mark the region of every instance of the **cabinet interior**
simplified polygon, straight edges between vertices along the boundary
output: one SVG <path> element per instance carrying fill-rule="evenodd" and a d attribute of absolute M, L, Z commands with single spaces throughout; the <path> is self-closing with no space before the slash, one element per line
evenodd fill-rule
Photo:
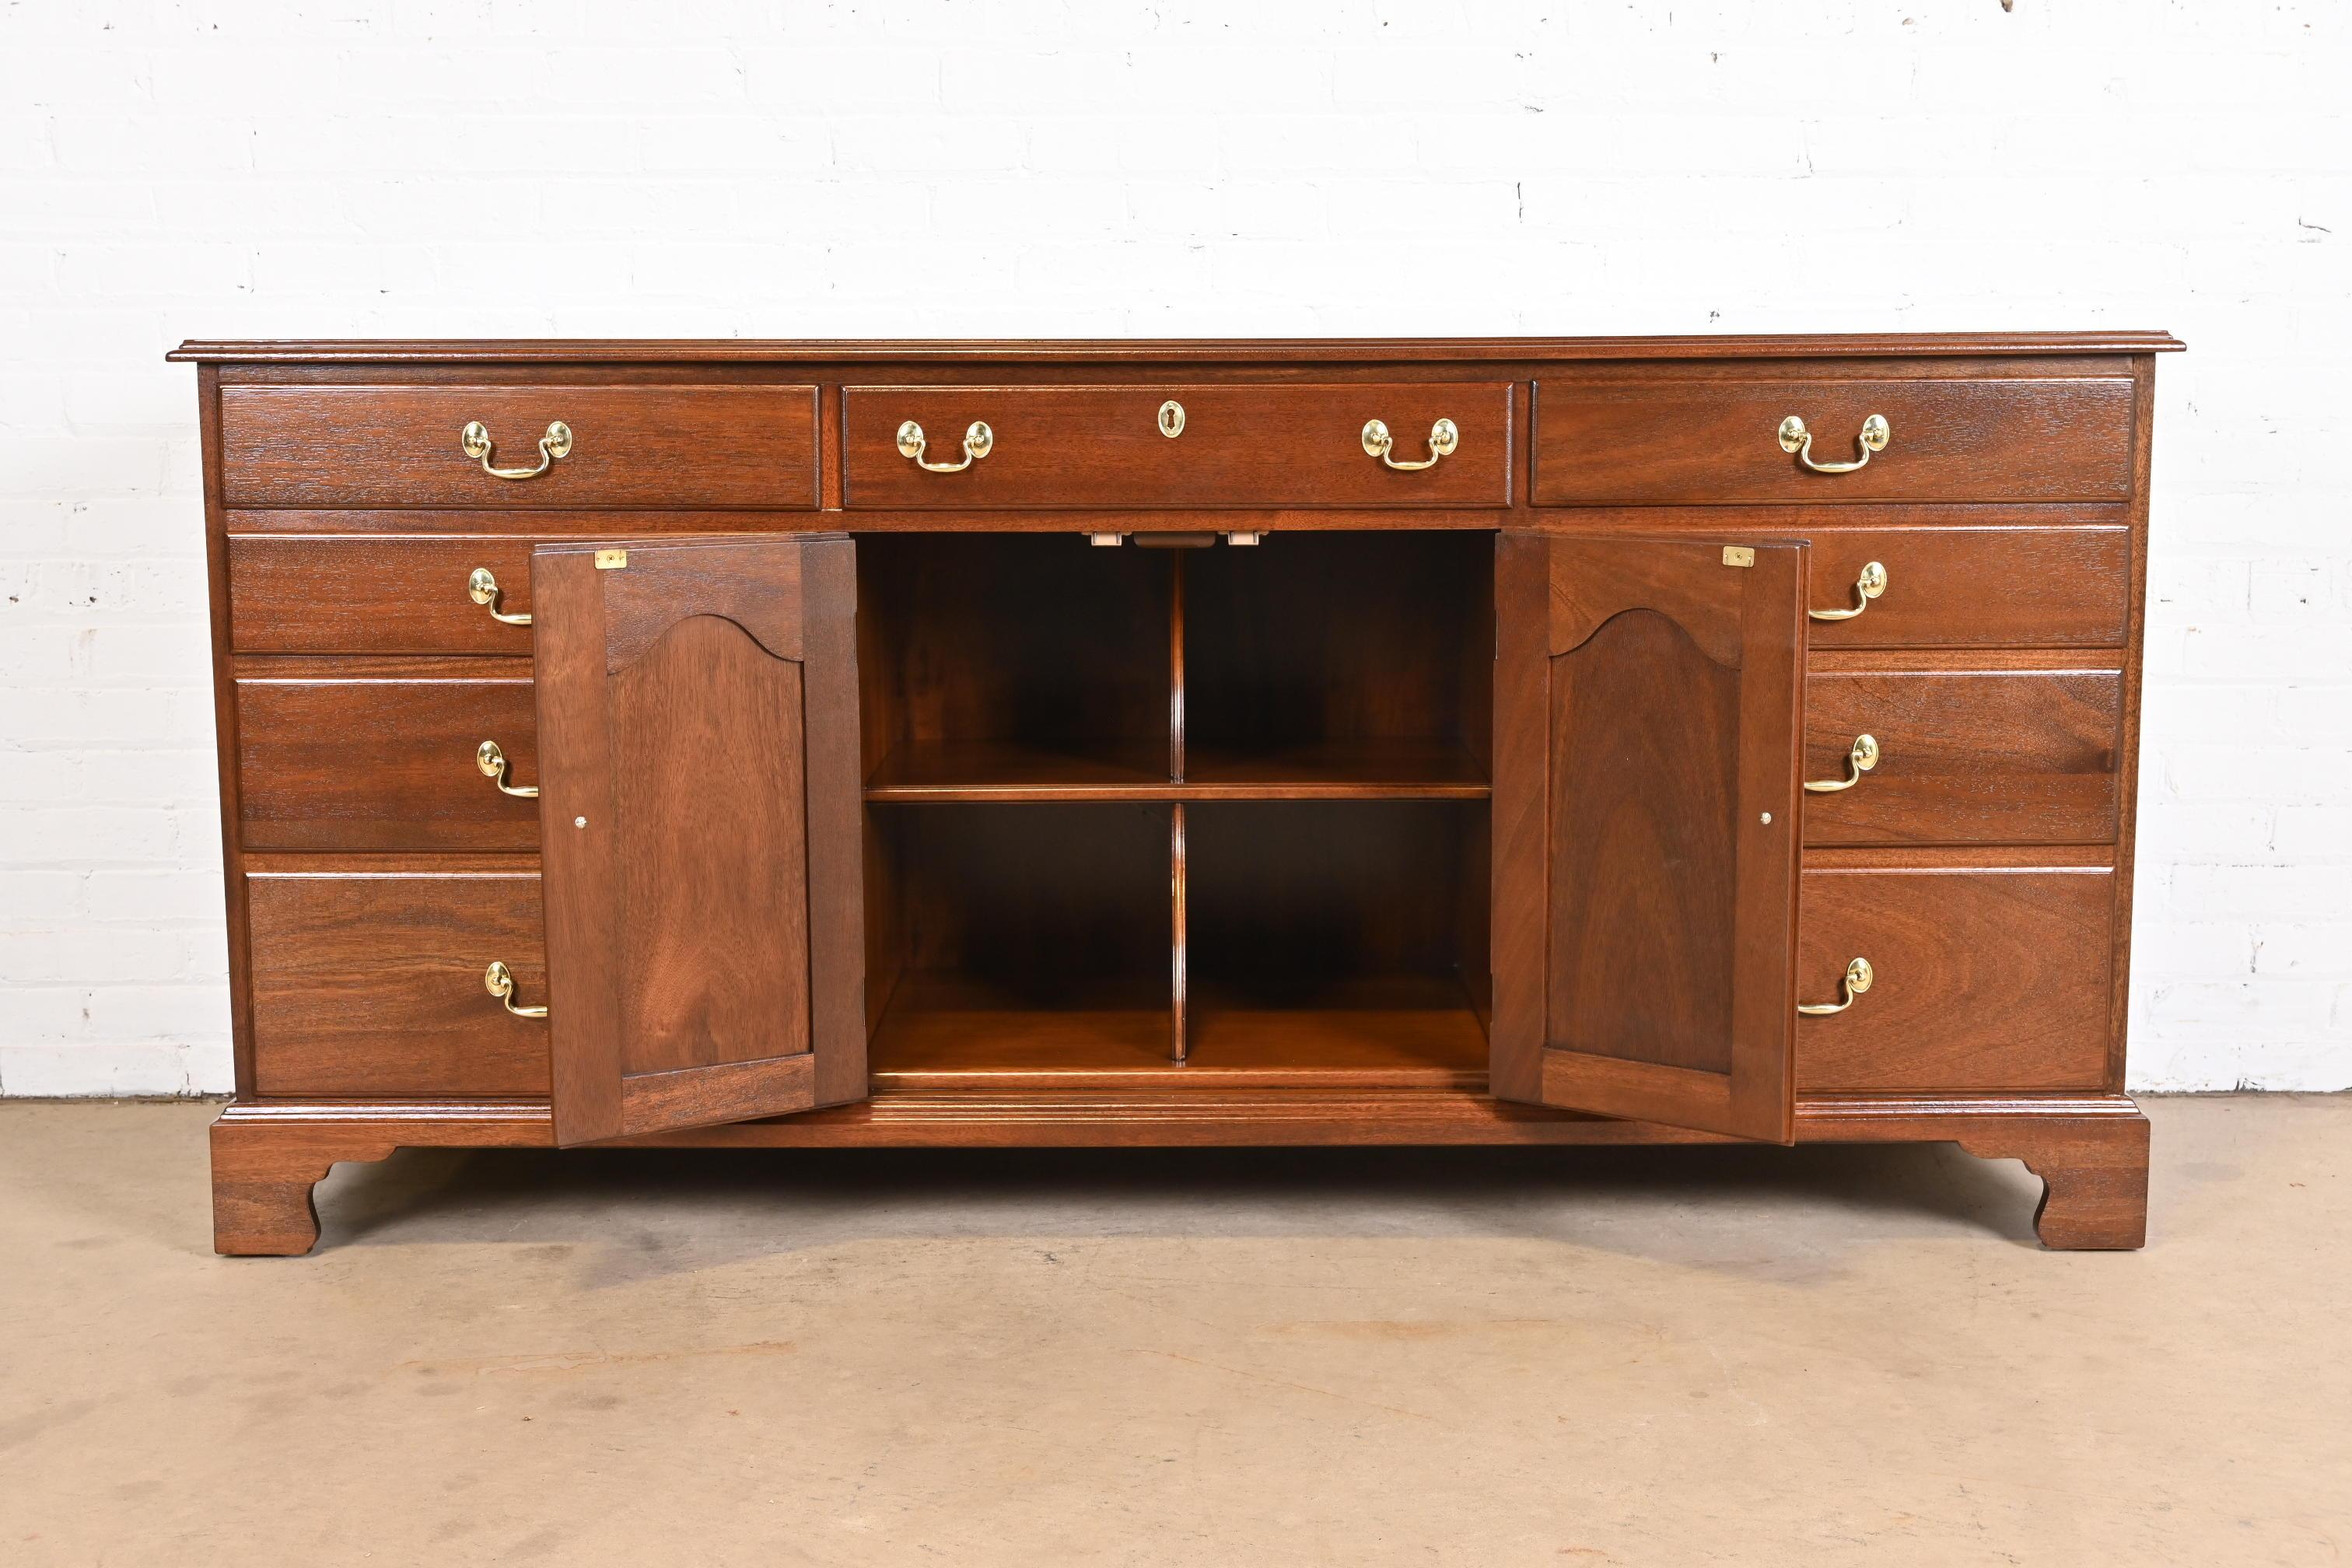
<path fill-rule="evenodd" d="M 1471 1084 L 1486 1075 L 1493 537 L 1486 531 L 1274 534 L 1257 546 L 1098 547 L 1074 534 L 870 534 L 857 542 L 870 1068 L 877 1089 L 1090 1082 Z"/>

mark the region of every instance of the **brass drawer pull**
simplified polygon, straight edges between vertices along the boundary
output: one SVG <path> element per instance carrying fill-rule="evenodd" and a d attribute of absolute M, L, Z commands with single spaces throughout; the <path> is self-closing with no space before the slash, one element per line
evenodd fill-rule
<path fill-rule="evenodd" d="M 493 960 L 484 973 L 484 984 L 488 993 L 499 1000 L 509 1013 L 519 1017 L 537 1019 L 547 1017 L 549 1010 L 547 1006 L 518 1006 L 513 1000 L 514 981 L 510 971 L 503 962 Z"/>
<path fill-rule="evenodd" d="M 1859 458 L 1848 462 L 1820 462 L 1810 455 L 1813 437 L 1801 416 L 1793 414 L 1786 417 L 1778 428 L 1777 440 L 1782 450 L 1795 455 L 1802 468 L 1820 474 L 1842 474 L 1864 468 L 1873 454 L 1885 449 L 1891 441 L 1891 427 L 1885 416 L 1874 414 L 1865 418 L 1858 437 Z"/>
<path fill-rule="evenodd" d="M 1859 782 L 1862 774 L 1874 769 L 1880 758 L 1880 748 L 1874 736 L 1864 733 L 1855 737 L 1848 752 L 1846 775 L 1841 779 L 1804 782 L 1802 788 L 1809 793 L 1824 794 L 1838 793 L 1851 788 Z M 491 750 L 490 743 L 485 742 L 485 751 Z"/>
<path fill-rule="evenodd" d="M 493 782 L 501 794 L 520 798 L 537 798 L 541 793 L 540 787 L 509 784 L 508 777 L 509 764 L 496 741 L 485 740 L 477 747 L 477 768 Z"/>
<path fill-rule="evenodd" d="M 1818 1016 L 1841 1013 L 1853 1005 L 1855 998 L 1870 990 L 1874 981 L 1874 971 L 1869 960 L 1858 956 L 1849 963 L 1841 979 L 1841 1000 L 1832 1004 L 1798 1005 L 1797 1011 L 1800 1015 Z"/>
<path fill-rule="evenodd" d="M 478 460 L 485 472 L 498 479 L 516 481 L 532 479 L 547 474 L 556 460 L 568 456 L 573 447 L 573 436 L 566 423 L 552 421 L 538 442 L 539 462 L 535 468 L 500 468 L 493 465 L 494 441 L 488 428 L 481 421 L 468 421 L 461 430 L 461 449 L 466 456 Z"/>
<path fill-rule="evenodd" d="M 1863 566 L 1854 584 L 1854 603 L 1852 608 L 1832 610 L 1808 609 L 1808 617 L 1813 621 L 1834 622 L 1851 619 L 1860 616 L 1869 607 L 1870 602 L 1880 596 L 1888 586 L 1889 574 L 1883 563 L 1874 561 Z"/>
<path fill-rule="evenodd" d="M 507 625 L 528 626 L 532 625 L 532 616 L 530 613 L 512 614 L 501 610 L 502 591 L 495 576 L 488 568 L 477 567 L 471 572 L 467 580 L 467 594 L 474 603 L 487 606 L 493 619 Z"/>
<path fill-rule="evenodd" d="M 1387 468 L 1401 471 L 1417 471 L 1433 468 L 1439 460 L 1455 451 L 1459 437 L 1458 428 L 1450 418 L 1439 418 L 1433 426 L 1429 439 L 1430 458 L 1416 461 L 1399 461 L 1392 456 L 1394 439 L 1383 422 L 1376 418 L 1367 421 L 1361 432 L 1361 444 L 1366 454 L 1381 459 Z"/>
<path fill-rule="evenodd" d="M 958 472 L 970 468 L 974 460 L 985 458 L 992 448 L 993 437 L 992 428 L 984 422 L 973 421 L 963 435 L 961 460 L 951 463 L 940 463 L 926 460 L 927 439 L 921 426 L 916 421 L 907 420 L 898 428 L 896 442 L 898 451 L 926 471 L 943 473 Z"/>

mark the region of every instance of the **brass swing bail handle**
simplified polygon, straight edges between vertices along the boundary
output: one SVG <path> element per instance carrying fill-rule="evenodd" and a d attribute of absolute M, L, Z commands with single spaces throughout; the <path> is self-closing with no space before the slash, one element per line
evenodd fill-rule
<path fill-rule="evenodd" d="M 515 985 L 511 972 L 503 962 L 493 960 L 484 971 L 484 985 L 488 994 L 499 1000 L 509 1013 L 519 1017 L 535 1019 L 547 1017 L 549 1011 L 547 1005 L 518 1006 L 513 999 Z"/>
<path fill-rule="evenodd" d="M 988 456 L 993 446 L 993 431 L 985 422 L 971 422 L 964 432 L 961 446 L 963 455 L 961 460 L 948 463 L 926 460 L 927 437 L 920 425 L 910 419 L 902 423 L 896 434 L 896 446 L 900 454 L 926 471 L 942 473 L 958 472 L 970 468 L 974 461 Z"/>
<path fill-rule="evenodd" d="M 1795 1010 L 1801 1016 L 1816 1016 L 1839 1014 L 1851 1007 L 1858 996 L 1869 991 L 1874 981 L 1874 970 L 1868 958 L 1857 956 L 1849 963 L 1841 979 L 1840 1001 L 1828 1004 L 1800 1004 Z"/>
<path fill-rule="evenodd" d="M 1872 734 L 1863 733 L 1855 737 L 1850 747 L 1847 758 L 1847 771 L 1844 778 L 1821 781 L 1805 781 L 1802 785 L 1804 792 L 1815 794 L 1839 793 L 1853 787 L 1860 781 L 1862 774 L 1874 769 L 1880 759 L 1880 746 Z"/>
<path fill-rule="evenodd" d="M 478 770 L 492 781 L 499 792 L 507 795 L 520 798 L 537 798 L 541 793 L 540 786 L 513 784 L 509 782 L 509 763 L 496 741 L 485 740 L 479 743 L 476 755 Z"/>
<path fill-rule="evenodd" d="M 1857 438 L 1858 458 L 1851 461 L 1822 462 L 1811 456 L 1813 436 L 1800 415 L 1791 414 L 1784 418 L 1777 431 L 1778 443 L 1784 452 L 1794 454 L 1803 468 L 1821 474 L 1843 474 L 1864 468 L 1873 454 L 1885 450 L 1891 442 L 1891 426 L 1884 416 L 1873 414 L 1864 420 Z"/>
<path fill-rule="evenodd" d="M 538 442 L 539 463 L 533 468 L 500 468 L 494 465 L 495 442 L 485 424 L 478 420 L 468 421 L 461 429 L 460 445 L 465 455 L 478 461 L 484 472 L 498 479 L 518 481 L 536 479 L 548 473 L 555 461 L 570 455 L 575 439 L 569 426 L 561 420 L 551 422 Z"/>
<path fill-rule="evenodd" d="M 1854 602 L 1851 607 L 1832 610 L 1807 609 L 1808 619 L 1818 622 L 1835 622 L 1848 620 L 1860 616 L 1886 590 L 1890 580 L 1888 571 L 1882 563 L 1871 561 L 1862 568 L 1853 585 Z"/>
<path fill-rule="evenodd" d="M 502 610 L 502 590 L 493 573 L 486 567 L 476 567 L 468 574 L 467 588 L 469 598 L 478 605 L 487 607 L 493 619 L 506 625 L 527 626 L 533 625 L 530 613 L 511 614 Z"/>
<path fill-rule="evenodd" d="M 1389 468 L 1401 471 L 1418 471 L 1433 468 L 1443 458 L 1457 450 L 1459 437 L 1458 426 L 1449 418 L 1440 418 L 1433 425 L 1429 438 L 1430 456 L 1425 459 L 1400 461 L 1393 457 L 1394 438 L 1383 421 L 1374 418 L 1365 423 L 1360 434 L 1360 443 L 1367 455 L 1378 458 Z"/>

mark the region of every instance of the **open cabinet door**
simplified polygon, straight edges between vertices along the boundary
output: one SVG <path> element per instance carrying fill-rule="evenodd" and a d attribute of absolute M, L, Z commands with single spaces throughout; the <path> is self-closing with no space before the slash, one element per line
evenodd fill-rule
<path fill-rule="evenodd" d="M 1793 1138 L 1794 974 L 1806 557 L 1803 544 L 1573 538 L 1510 530 L 1498 540 L 1493 797 L 1494 994 L 1489 1084 L 1497 1097 L 1780 1142 Z"/>
<path fill-rule="evenodd" d="M 542 545 L 533 554 L 537 709 L 555 1141 L 563 1145 L 775 1115 L 866 1097 L 854 543 L 821 537 Z"/>

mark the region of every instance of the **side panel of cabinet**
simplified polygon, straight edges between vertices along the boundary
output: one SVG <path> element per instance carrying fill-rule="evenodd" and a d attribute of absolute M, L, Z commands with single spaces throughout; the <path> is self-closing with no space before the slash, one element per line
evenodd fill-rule
<path fill-rule="evenodd" d="M 569 1143 L 781 1114 L 863 1098 L 866 1086 L 853 543 L 834 537 L 541 547 L 533 565 L 554 1114 L 559 1142 Z"/>
<path fill-rule="evenodd" d="M 1494 801 L 1494 1021 L 1490 1082 L 1499 1097 L 1776 1141 L 1792 1136 L 1793 942 L 1799 845 L 1797 804 L 1806 554 L 1803 545 L 1575 539 L 1507 531 L 1498 543 Z"/>

